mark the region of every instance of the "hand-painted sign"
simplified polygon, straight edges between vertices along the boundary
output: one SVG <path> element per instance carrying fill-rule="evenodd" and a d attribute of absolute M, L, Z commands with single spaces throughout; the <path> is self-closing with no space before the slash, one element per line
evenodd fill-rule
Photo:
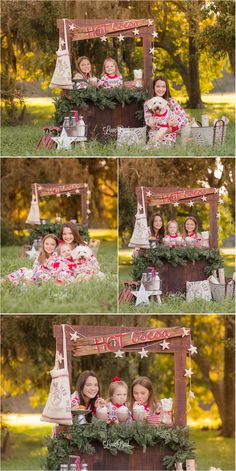
<path fill-rule="evenodd" d="M 110 33 L 121 32 L 121 31 L 130 30 L 133 28 L 137 28 L 150 25 L 148 19 L 141 19 L 139 20 L 129 20 L 111 23 L 103 23 L 91 25 L 87 27 L 80 27 L 75 25 L 74 29 L 69 30 L 72 41 L 78 40 L 95 38 L 104 36 Z"/>

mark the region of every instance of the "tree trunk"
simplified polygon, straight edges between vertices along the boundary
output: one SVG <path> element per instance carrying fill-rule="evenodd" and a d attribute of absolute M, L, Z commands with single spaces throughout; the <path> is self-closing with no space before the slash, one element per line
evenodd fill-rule
<path fill-rule="evenodd" d="M 224 437 L 234 437 L 235 429 L 235 418 L 234 414 L 235 408 L 235 361 L 234 348 L 235 326 L 234 317 L 229 315 L 224 317 L 225 331 L 224 356 L 224 398 L 223 421 L 223 433 L 222 431 Z"/>
<path fill-rule="evenodd" d="M 199 8 L 198 1 L 194 0 L 189 5 L 188 19 L 189 25 L 189 99 L 188 106 L 191 108 L 202 108 L 203 104 L 201 98 L 200 82 L 199 71 L 199 52 L 198 47 L 199 25 L 199 17 L 198 19 Z"/>

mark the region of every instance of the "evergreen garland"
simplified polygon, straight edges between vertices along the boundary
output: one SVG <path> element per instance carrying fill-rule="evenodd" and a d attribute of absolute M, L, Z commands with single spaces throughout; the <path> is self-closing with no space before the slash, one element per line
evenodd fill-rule
<path fill-rule="evenodd" d="M 50 234 L 54 234 L 58 237 L 59 237 L 61 226 L 61 224 L 54 223 L 50 222 L 45 222 L 47 223 L 43 224 L 42 223 L 32 230 L 29 237 L 29 242 L 32 244 L 34 240 L 42 236 L 43 237 L 47 234 L 52 233 Z M 76 226 L 78 231 L 81 236 L 85 241 L 89 242 L 90 238 L 89 239 L 88 226 L 86 225 L 81 225 L 77 224 Z"/>
<path fill-rule="evenodd" d="M 196 261 L 204 260 L 210 263 L 204 269 L 207 275 L 211 274 L 213 270 L 223 267 L 224 262 L 217 249 L 206 249 L 194 247 L 185 247 L 171 248 L 165 245 L 161 245 L 154 249 L 142 249 L 140 255 L 133 258 L 133 280 L 140 280 L 143 274 L 149 266 L 161 267 L 166 262 L 170 263 L 173 267 L 180 266 L 184 266 L 188 262 L 192 262 L 193 266 Z"/>
<path fill-rule="evenodd" d="M 163 461 L 167 469 L 174 469 L 175 462 L 183 462 L 189 458 L 194 458 L 194 446 L 188 437 L 188 428 L 181 427 L 171 428 L 163 426 L 153 426 L 146 422 L 132 422 L 129 424 L 121 424 L 109 425 L 102 421 L 95 419 L 92 423 L 82 426 L 76 423 L 69 427 L 67 433 L 61 432 L 57 438 L 50 438 L 47 444 L 48 452 L 44 468 L 48 470 L 59 470 L 62 463 L 67 463 L 69 459 L 69 455 L 78 452 L 92 454 L 96 451 L 94 445 L 98 443 L 115 455 L 119 452 L 131 454 L 134 448 L 138 446 L 143 448 L 144 452 L 147 447 L 152 447 L 156 445 L 170 449 L 174 455 L 166 455 Z"/>
<path fill-rule="evenodd" d="M 132 102 L 136 102 L 142 105 L 148 97 L 148 92 L 146 91 L 135 89 L 118 88 L 110 89 L 97 89 L 94 87 L 87 87 L 89 88 L 78 90 L 74 89 L 67 95 L 63 95 L 54 99 L 54 102 L 56 111 L 54 116 L 56 125 L 62 125 L 65 116 L 67 116 L 72 111 L 76 109 L 88 109 L 90 104 L 92 104 L 103 110 L 106 108 L 114 109 L 117 104 L 124 106 Z M 143 113 L 139 112 L 138 119 L 143 119 Z"/>

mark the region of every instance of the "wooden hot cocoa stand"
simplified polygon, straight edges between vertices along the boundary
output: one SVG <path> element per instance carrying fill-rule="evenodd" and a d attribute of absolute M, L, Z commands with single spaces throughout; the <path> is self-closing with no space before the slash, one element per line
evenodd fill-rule
<path fill-rule="evenodd" d="M 85 355 L 113 353 L 118 351 L 125 352 L 138 352 L 142 349 L 151 353 L 166 353 L 174 355 L 174 427 L 178 426 L 182 427 L 186 426 L 186 359 L 191 342 L 190 335 L 190 330 L 182 327 L 162 328 L 151 328 L 125 327 L 66 325 L 67 356 L 70 379 L 71 383 L 71 368 L 72 356 L 76 357 Z M 130 455 L 120 451 L 114 456 L 100 443 L 93 443 L 97 452 L 91 455 L 81 453 L 79 449 L 74 450 L 74 454 L 79 456 L 88 464 L 89 470 L 163 470 L 167 469 L 163 464 L 163 458 L 168 455 L 173 455 L 174 451 L 168 448 L 156 445 L 152 447 L 147 447 L 145 453 L 142 447 L 135 446 L 132 454 Z M 62 325 L 55 325 L 53 331 L 54 336 L 56 339 L 56 350 L 63 355 L 63 348 Z M 61 431 L 69 432 L 68 426 L 57 426 L 57 437 Z M 163 340 L 168 342 L 169 348 L 163 350 L 161 344 Z M 76 340 L 74 334 L 77 333 Z"/>
<path fill-rule="evenodd" d="M 198 188 L 160 187 L 136 187 L 136 193 L 138 206 L 143 212 L 143 206 L 145 206 L 144 210 L 147 215 L 147 208 L 153 206 L 161 206 L 167 204 L 171 204 L 175 206 L 182 204 L 188 205 L 190 208 L 196 204 L 209 204 L 210 216 L 209 247 L 204 250 L 217 249 L 218 247 L 218 231 L 217 226 L 219 195 L 218 190 L 214 188 Z M 156 267 L 162 282 L 162 290 L 163 294 L 169 293 L 186 292 L 186 281 L 199 281 L 207 279 L 207 275 L 205 269 L 209 264 L 207 260 L 197 260 L 193 262 L 186 260 L 183 265 L 173 266 L 169 261 L 162 259 L 163 264 Z M 145 249 L 140 253 L 148 253 L 149 249 Z M 174 249 L 179 250 L 178 247 Z"/>
<path fill-rule="evenodd" d="M 67 44 L 71 63 L 71 42 L 98 38 L 105 41 L 103 38 L 112 38 L 121 36 L 123 39 L 121 44 L 125 44 L 125 38 L 141 38 L 142 40 L 144 62 L 143 73 L 143 89 L 152 94 L 152 53 L 153 39 L 152 35 L 154 31 L 153 21 L 148 19 L 121 20 L 73 19 L 58 19 L 57 24 L 59 31 L 60 44 Z M 143 125 L 136 115 L 136 111 L 142 111 L 143 107 L 143 103 L 139 103 L 139 100 L 133 98 L 128 102 L 121 104 L 114 101 L 114 109 L 107 107 L 101 109 L 90 100 L 88 107 L 76 108 L 82 114 L 88 127 L 88 138 L 95 138 L 102 141 L 109 137 L 114 137 L 117 126 L 137 128 Z M 133 85 L 129 82 L 124 82 L 124 89 L 131 88 L 137 91 L 134 84 Z M 66 97 L 69 101 L 73 100 L 73 92 L 66 91 Z M 94 94 L 100 91 L 94 87 Z M 80 89 L 75 92 L 80 94 Z"/>

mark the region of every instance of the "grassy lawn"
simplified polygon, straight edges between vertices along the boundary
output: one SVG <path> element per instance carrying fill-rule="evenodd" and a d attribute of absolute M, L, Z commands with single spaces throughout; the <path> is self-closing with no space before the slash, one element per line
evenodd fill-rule
<path fill-rule="evenodd" d="M 211 122 L 216 118 L 221 118 L 222 115 L 226 116 L 231 120 L 227 130 L 226 141 L 224 145 L 208 146 L 200 146 L 189 143 L 186 148 L 178 146 L 171 148 L 165 146 L 158 150 L 148 151 L 137 146 L 130 147 L 124 146 L 117 149 L 115 142 L 109 142 L 106 144 L 102 144 L 96 141 L 88 141 L 85 152 L 78 143 L 71 151 L 64 151 L 59 153 L 55 150 L 49 150 L 42 148 L 35 152 L 35 146 L 40 136 L 43 134 L 42 127 L 53 123 L 54 106 L 50 98 L 42 98 L 26 99 L 27 106 L 30 116 L 30 124 L 18 126 L 2 126 L 2 156 L 55 156 L 59 155 L 66 156 L 103 156 L 107 155 L 112 156 L 180 156 L 233 156 L 234 154 L 234 94 L 213 94 L 211 95 L 203 95 L 203 102 L 206 104 L 204 110 L 195 110 L 187 109 L 186 112 L 199 121 L 202 113 L 208 114 Z M 182 101 L 177 96 L 177 100 Z M 12 137 L 14 132 L 14 140 Z"/>
<path fill-rule="evenodd" d="M 112 240 L 102 240 L 98 253 L 98 260 L 102 270 L 107 276 L 103 279 L 96 279 L 76 285 L 58 285 L 52 282 L 40 285 L 22 286 L 2 286 L 2 312 L 6 313 L 26 313 L 30 312 L 35 313 L 72 313 L 117 312 L 117 260 L 116 241 Z M 23 266 L 31 267 L 33 262 L 28 259 L 19 256 L 21 251 L 21 247 L 4 247 L 2 250 L 2 275 L 5 275 Z M 107 234 L 107 238 L 112 237 Z"/>
<path fill-rule="evenodd" d="M 201 300 L 197 300 L 191 303 L 186 302 L 185 297 L 182 295 L 173 294 L 168 296 L 162 297 L 162 304 L 160 305 L 153 301 L 147 306 L 143 305 L 136 307 L 135 304 L 123 303 L 119 306 L 119 313 L 133 313 L 137 312 L 142 313 L 215 313 L 229 313 L 234 312 L 235 307 L 234 304 L 234 300 L 226 300 L 222 303 L 216 303 L 214 300 L 209 302 Z M 119 255 L 119 260 L 120 264 L 119 271 L 119 279 L 120 289 L 122 289 L 124 281 L 132 279 L 132 269 L 131 260 L 132 249 L 130 250 L 120 250 Z M 226 277 L 231 277 L 235 269 L 235 264 L 234 249 L 222 249 L 221 254 L 224 259 Z"/>
<path fill-rule="evenodd" d="M 51 425 L 39 424 L 32 425 L 19 425 L 11 426 L 10 441 L 11 446 L 7 457 L 2 460 L 2 471 L 9 470 L 38 470 L 42 469 L 42 465 L 43 459 L 46 455 L 47 451 L 44 442 L 45 436 L 50 434 L 52 428 Z M 196 445 L 196 456 L 197 470 L 202 471 L 209 470 L 210 466 L 219 467 L 224 471 L 232 471 L 235 469 L 234 450 L 234 439 L 220 437 L 218 431 L 212 431 L 191 430 L 190 437 Z"/>

